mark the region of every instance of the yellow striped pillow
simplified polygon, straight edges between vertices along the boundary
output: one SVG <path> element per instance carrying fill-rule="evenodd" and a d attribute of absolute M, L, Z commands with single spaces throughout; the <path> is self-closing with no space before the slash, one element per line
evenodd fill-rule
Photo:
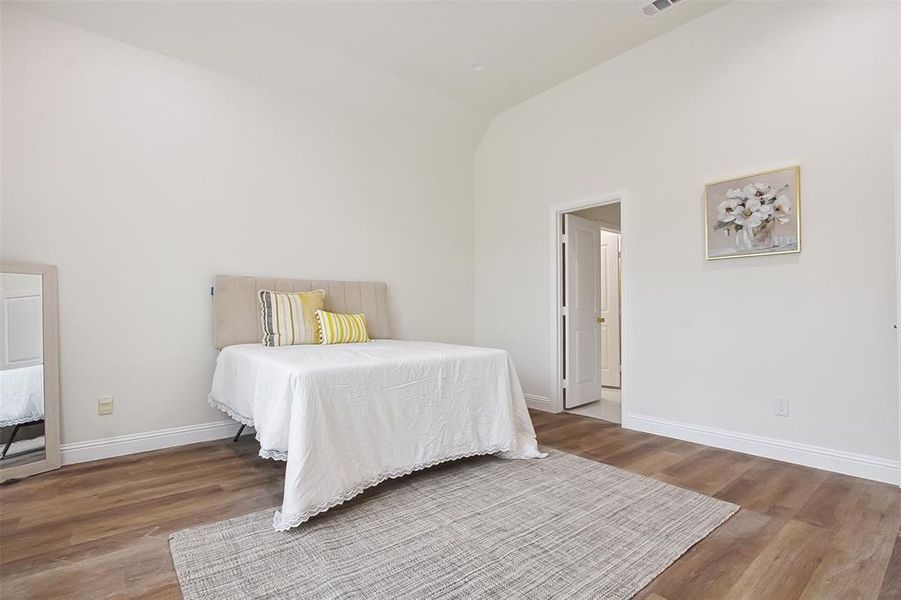
<path fill-rule="evenodd" d="M 319 326 L 314 312 L 324 307 L 325 289 L 306 292 L 281 293 L 262 289 L 259 293 L 263 334 L 262 344 L 269 347 L 305 344 L 318 344 L 320 339 Z"/>
<path fill-rule="evenodd" d="M 370 341 L 366 325 L 365 316 L 361 314 L 341 314 L 329 312 L 318 309 L 315 313 L 320 326 L 321 338 L 321 344 L 332 344 L 366 342 Z"/>

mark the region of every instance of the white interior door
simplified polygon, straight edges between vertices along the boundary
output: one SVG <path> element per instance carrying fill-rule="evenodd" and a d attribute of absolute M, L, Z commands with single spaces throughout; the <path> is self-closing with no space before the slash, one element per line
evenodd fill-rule
<path fill-rule="evenodd" d="M 42 324 L 43 320 L 42 303 L 42 279 L 41 275 L 27 274 L 3 273 L 0 277 L 0 370 L 19 368 L 42 364 Z"/>
<path fill-rule="evenodd" d="M 601 367 L 602 379 L 604 386 L 617 388 L 621 386 L 620 359 L 620 295 L 619 268 L 620 234 L 602 229 L 600 233 L 601 300 L 600 314 L 602 319 L 601 326 Z"/>
<path fill-rule="evenodd" d="M 600 286 L 600 230 L 595 222 L 568 214 L 564 218 L 566 240 L 564 254 L 564 302 L 565 312 L 564 375 L 566 382 L 564 408 L 571 408 L 599 400 L 602 384 L 600 367 L 602 350 L 600 320 L 601 291 Z"/>

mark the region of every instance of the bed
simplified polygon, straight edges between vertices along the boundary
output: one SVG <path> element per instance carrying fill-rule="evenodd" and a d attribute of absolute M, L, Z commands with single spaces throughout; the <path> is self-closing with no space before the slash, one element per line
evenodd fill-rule
<path fill-rule="evenodd" d="M 16 438 L 21 427 L 28 425 L 44 423 L 44 385 L 43 381 L 44 369 L 42 364 L 0 370 L 0 428 L 13 427 L 12 431 L 0 451 L 0 460 L 5 459 L 12 448 L 15 453 L 21 452 L 24 442 L 16 442 Z M 40 445 L 43 446 L 43 437 L 40 437 Z M 34 447 L 36 441 L 29 444 Z"/>
<path fill-rule="evenodd" d="M 261 457 L 287 461 L 283 502 L 273 521 L 276 529 L 285 531 L 389 478 L 397 477 L 444 462 L 474 455 L 495 454 L 503 458 L 541 458 L 517 374 L 507 353 L 501 350 L 390 339 L 385 284 L 294 280 L 277 280 L 242 277 L 217 277 L 214 297 L 216 346 L 220 348 L 209 399 L 210 404 L 243 424 L 255 427 Z M 265 347 L 259 343 L 261 336 L 256 298 L 259 290 L 302 291 L 325 288 L 327 309 L 338 312 L 364 312 L 373 341 L 367 343 Z"/>
<path fill-rule="evenodd" d="M 43 377 L 43 364 L 24 367 L 0 370 L 0 427 L 5 427 L 37 422 L 44 418 Z"/>

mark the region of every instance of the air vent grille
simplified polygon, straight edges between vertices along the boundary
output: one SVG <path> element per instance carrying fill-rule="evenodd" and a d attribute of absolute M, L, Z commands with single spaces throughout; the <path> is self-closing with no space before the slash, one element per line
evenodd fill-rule
<path fill-rule="evenodd" d="M 653 0 L 653 1 L 641 7 L 641 12 L 648 17 L 652 17 L 669 8 L 682 0 Z"/>

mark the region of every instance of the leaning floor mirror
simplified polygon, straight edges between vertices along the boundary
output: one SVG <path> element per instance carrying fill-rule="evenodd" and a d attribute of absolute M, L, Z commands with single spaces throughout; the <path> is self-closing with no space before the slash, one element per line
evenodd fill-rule
<path fill-rule="evenodd" d="M 38 264 L 0 263 L 0 301 L 2 305 L 0 316 L 0 452 L 0 483 L 55 469 L 60 466 L 59 437 L 58 298 L 58 280 L 56 266 Z"/>

